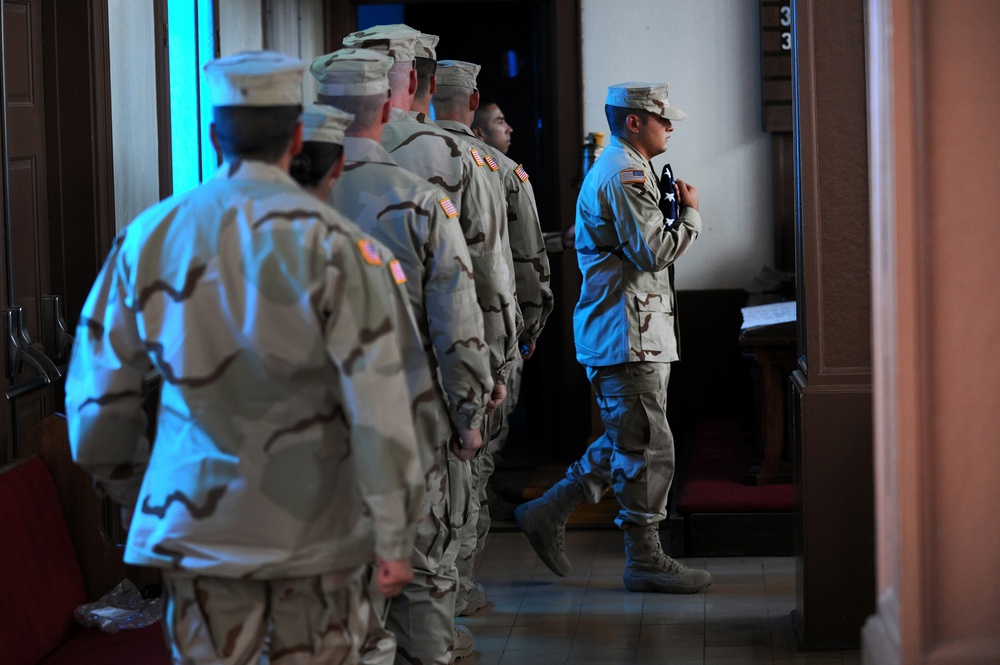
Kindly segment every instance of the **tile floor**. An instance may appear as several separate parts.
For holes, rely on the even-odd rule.
[[[860,663],[859,651],[800,652],[796,649],[790,614],[795,605],[795,574],[793,557],[685,558],[689,566],[707,567],[714,577],[713,585],[705,592],[689,595],[630,593],[622,587],[623,539],[617,530],[575,530],[567,533],[567,552],[575,570],[563,579],[551,573],[533,552],[522,534],[515,532],[491,532],[476,576],[489,593],[490,605],[473,616],[458,619],[473,631],[476,652],[458,661],[459,665],[490,665],[512,663],[572,663],[577,665],[620,664],[640,665],[768,664],[853,665]]]

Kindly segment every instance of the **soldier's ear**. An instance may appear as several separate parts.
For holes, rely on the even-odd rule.
[[[469,101],[469,109],[474,112],[478,109],[480,101],[480,94],[477,90],[473,90],[470,96]]]
[[[430,95],[436,94],[437,85],[436,84],[436,76],[431,76],[429,83],[429,86],[428,90]]]
[[[631,113],[626,116],[625,123],[625,129],[630,133],[638,133],[642,123],[638,114]]]
[[[330,170],[328,175],[330,183],[331,183],[342,175],[345,164],[345,154],[342,152]]]
[[[408,95],[411,96],[415,95],[417,89],[418,83],[417,70],[414,68],[410,70],[409,84],[408,91]]]
[[[216,130],[216,126],[213,121],[210,125],[210,136],[211,142],[216,152],[217,157],[217,161],[221,163],[224,159]]]
[[[296,124],[291,141],[289,146],[290,156],[293,156],[299,153],[302,149],[303,139],[302,141],[303,126],[300,120]]]

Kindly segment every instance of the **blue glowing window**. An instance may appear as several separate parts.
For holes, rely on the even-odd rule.
[[[213,174],[217,166],[217,157],[210,140],[209,127],[212,119],[210,100],[201,75],[201,67],[215,56],[213,13],[213,0],[169,0],[167,4],[168,20],[168,50],[169,56],[171,144],[173,193],[179,193],[195,187]]]

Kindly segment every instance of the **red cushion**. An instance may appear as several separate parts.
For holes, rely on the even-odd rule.
[[[750,466],[751,448],[742,435],[738,423],[734,421],[708,421],[699,425],[695,433],[691,456],[684,479],[677,497],[677,512],[684,514],[722,512],[736,513],[751,512],[792,512],[796,507],[795,486],[789,483],[756,486],[743,484],[743,475]]]
[[[6,665],[34,665],[70,637],[78,628],[72,614],[75,608],[86,601],[84,585],[53,481],[43,461],[37,457],[9,466],[0,472],[0,604],[0,662]]]
[[[83,628],[69,641],[48,657],[41,661],[38,665],[170,665],[170,658],[163,634],[162,622],[158,622],[145,628],[122,630],[114,634],[103,632],[96,628]]]

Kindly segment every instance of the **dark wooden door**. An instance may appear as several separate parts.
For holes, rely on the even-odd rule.
[[[57,379],[51,363],[46,363],[39,346],[26,347],[29,339],[37,345],[42,340],[42,297],[50,292],[50,271],[47,158],[42,21],[42,0],[5,0],[3,4],[4,179],[4,270],[0,274],[3,284],[0,294],[5,315],[5,343],[3,385],[10,394],[18,386],[34,388],[4,400],[4,455],[7,460],[14,455],[17,436],[54,410],[56,393],[48,379]],[[27,338],[17,333],[21,323]],[[16,344],[8,340],[13,334]]]
[[[0,89],[5,103],[0,107],[0,144],[2,148],[2,176],[0,180],[0,331],[3,335],[0,363],[0,464],[12,459],[17,451],[17,441],[36,423],[62,407],[62,373],[68,353],[67,345],[80,309],[114,236],[107,9],[107,0],[82,0],[78,2],[47,2],[43,0],[3,0],[0,15]],[[23,319],[25,335],[18,339],[27,351],[19,359],[10,341],[8,320]],[[65,331],[50,316],[59,302]],[[53,381],[46,383],[43,374],[49,374]]]

